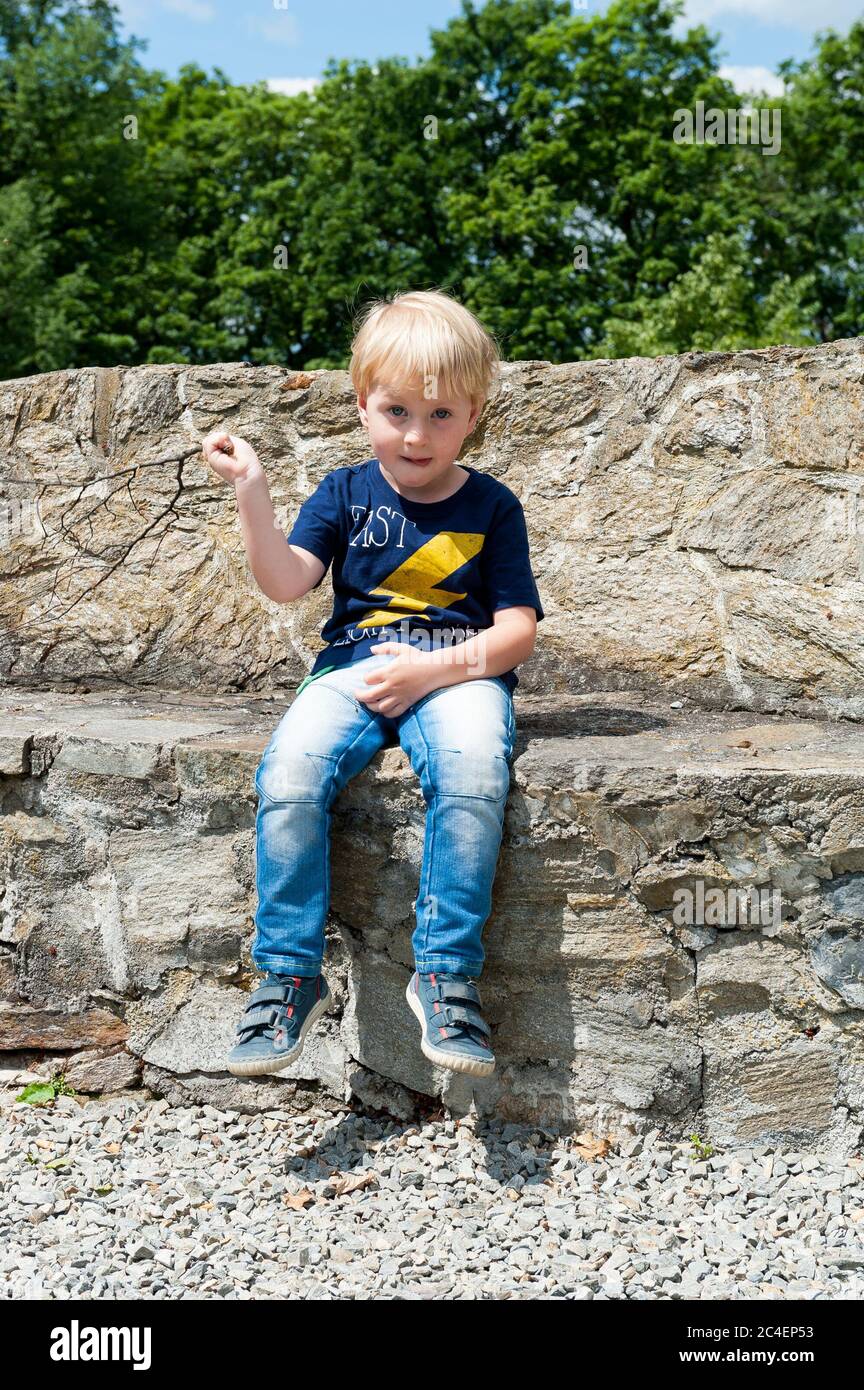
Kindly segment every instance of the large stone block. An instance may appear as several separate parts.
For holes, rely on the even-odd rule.
[[[405,1001],[426,813],[420,786],[401,747],[388,746],[343,790],[333,807],[332,886],[324,962],[335,1004],[295,1066],[265,1079],[241,1080],[226,1073],[223,1062],[254,977],[249,955],[255,906],[255,770],[285,703],[262,698],[125,692],[105,696],[16,692],[18,735],[41,756],[0,781],[0,1055],[53,1060],[87,1090],[143,1084],[175,1100],[205,1100],[244,1107],[338,1105],[353,1094],[405,1116],[427,1096],[451,1107],[577,1129],[693,1131],[722,1142],[788,1141],[849,1154],[860,1146],[864,1116],[864,1003],[860,991],[864,913],[864,732],[854,723],[714,712],[620,692],[591,692],[554,703],[517,693],[517,743],[480,985],[499,1066],[482,1084],[434,1068],[419,1051],[419,1028]],[[111,724],[127,733],[131,749],[159,748],[153,770],[141,777],[119,746],[115,776],[100,762],[73,766],[86,742]]]

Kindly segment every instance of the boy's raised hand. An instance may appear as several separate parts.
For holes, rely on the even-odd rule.
[[[231,483],[247,480],[255,474],[264,472],[253,447],[240,436],[233,436],[223,430],[210,431],[202,442],[202,451],[207,462],[224,481]]]

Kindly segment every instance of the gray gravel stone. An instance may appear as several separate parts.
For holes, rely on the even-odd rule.
[[[0,1094],[0,1295],[7,1298],[424,1299],[861,1299],[864,1295],[864,1160],[754,1146],[700,1157],[684,1134],[678,1143],[656,1132],[624,1140],[595,1161],[586,1160],[576,1139],[470,1115],[420,1124],[321,1109],[300,1117],[279,1109],[244,1116],[208,1105],[179,1107],[134,1096],[35,1108]],[[66,1166],[42,1168],[62,1156]]]

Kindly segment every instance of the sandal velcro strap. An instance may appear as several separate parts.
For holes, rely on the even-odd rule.
[[[272,1005],[271,1006],[258,1009],[252,1008],[247,1008],[237,1028],[238,1033],[253,1029],[262,1025],[271,1026],[275,1023],[281,1011]]]
[[[241,1019],[235,1031],[239,1041],[244,1042],[260,1028],[275,1028],[284,1024],[287,1016],[287,1011],[297,1004],[300,994],[300,987],[286,979],[278,984],[261,984],[250,996]]]
[[[478,987],[472,983],[464,983],[452,981],[443,981],[429,987],[429,992],[432,998],[445,1002],[462,999],[470,1001],[478,1005],[481,1003]]]
[[[251,995],[247,1007],[253,1007],[261,1003],[270,1002],[277,1003],[282,1006],[296,1005],[300,992],[298,985],[286,981],[280,985],[263,985]]]
[[[250,996],[247,1007],[253,1007],[261,1004],[273,1002],[282,1002],[286,996],[286,990],[293,991],[297,988],[293,986],[285,986],[263,985],[254,991]]]
[[[452,1027],[454,1023],[461,1022],[487,1035],[491,1035],[491,1030],[484,1018],[474,1011],[460,1005],[447,1005],[436,1017],[436,1021],[440,1020],[448,1027]]]

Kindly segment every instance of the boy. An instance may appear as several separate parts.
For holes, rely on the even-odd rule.
[[[476,980],[483,968],[482,928],[489,914],[516,733],[512,693],[518,681],[514,668],[532,653],[542,610],[532,570],[521,502],[502,482],[455,461],[488,395],[499,361],[495,342],[473,315],[443,292],[415,292],[368,305],[352,346],[351,375],[360,415],[376,455],[365,463],[334,468],[303,504],[287,538],[277,529],[266,478],[254,450],[242,439],[217,430],[202,441],[205,456],[221,478],[234,483],[249,564],[262,591],[275,602],[294,602],[319,584],[333,562],[334,609],[321,634],[326,643],[279,724],[256,771],[256,885],[259,899],[252,959],[265,978],[249,999],[226,1063],[233,1075],[250,1076],[282,1069],[299,1058],[308,1032],[332,1001],[321,969],[330,886],[330,809],[341,788],[383,747],[398,741],[412,760],[428,807],[413,946],[416,967],[405,994],[421,1028],[421,1051],[440,1066],[483,1078],[495,1067]]]

